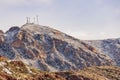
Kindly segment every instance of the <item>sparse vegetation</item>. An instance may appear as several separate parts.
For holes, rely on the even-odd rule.
[[[0,80],[120,80],[120,67],[110,66],[99,66],[98,68],[98,66],[86,68],[82,69],[84,70],[74,71],[70,71],[58,72],[54,72],[40,71],[36,69],[34,69],[24,64],[23,62],[19,61],[2,61],[7,64],[3,66],[0,66]],[[4,68],[8,69],[12,74],[10,74],[6,72],[3,70]]]

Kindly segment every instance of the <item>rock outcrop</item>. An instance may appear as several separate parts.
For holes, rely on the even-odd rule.
[[[1,29],[0,31],[0,43],[1,45],[4,41],[4,35],[3,37],[4,33]]]

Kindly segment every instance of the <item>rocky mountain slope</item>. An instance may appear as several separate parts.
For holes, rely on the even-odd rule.
[[[111,66],[100,66],[84,68],[83,70],[71,71],[55,72],[50,72],[40,71],[36,69],[30,68],[32,67],[28,66],[21,61],[9,60],[4,57],[0,56],[0,80],[120,80],[120,69],[119,67]]]
[[[93,40],[89,41],[84,41],[90,45],[94,46],[94,48],[95,46],[98,51],[99,49],[99,53],[100,52],[107,55],[116,62],[117,65],[120,66],[120,40],[118,37],[117,39],[113,39],[99,40],[95,40],[91,41]]]
[[[46,71],[51,71],[76,70],[91,66],[113,65],[115,65],[114,61],[108,56],[99,52],[97,49],[91,46],[84,42],[74,38],[57,30],[51,28],[46,26],[43,26],[35,24],[30,23],[22,26],[21,28],[17,27],[13,27],[9,29],[6,33],[2,33],[4,32],[0,31],[0,55],[4,56],[10,59],[11,60],[15,60],[24,62],[25,64],[41,70]]]

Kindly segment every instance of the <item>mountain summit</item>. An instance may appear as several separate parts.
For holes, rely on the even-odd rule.
[[[24,25],[20,28],[16,26],[15,26],[11,28],[5,33],[2,34],[4,35],[0,35],[0,55],[4,56],[10,59],[10,60],[14,60],[21,61],[26,64],[44,71],[51,71],[76,70],[91,66],[111,65],[114,65],[114,61],[106,55],[101,53],[95,48],[82,41],[72,37],[66,34],[59,31],[46,26],[39,25],[30,23]]]

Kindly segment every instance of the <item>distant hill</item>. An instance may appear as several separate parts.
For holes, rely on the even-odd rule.
[[[91,41],[93,40],[89,41],[85,41],[85,42],[94,47],[96,47],[96,48],[99,52],[107,55],[113,60],[116,62],[117,66],[120,66],[120,38],[115,38],[117,39],[113,39],[99,40],[95,40]]]

